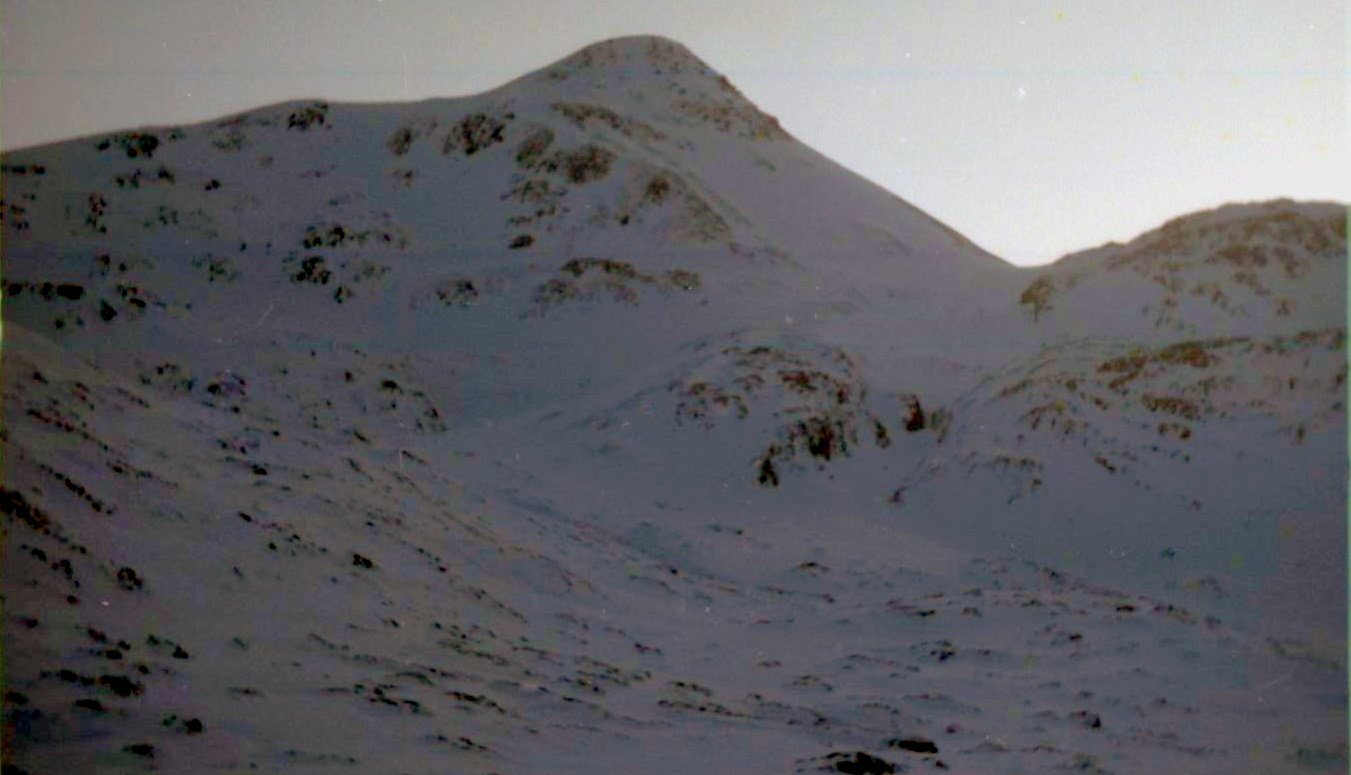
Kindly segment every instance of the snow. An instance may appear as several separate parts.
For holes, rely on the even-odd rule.
[[[143,129],[11,153],[3,161],[6,748],[25,771],[550,772],[809,772],[866,754],[916,769],[1009,773],[1060,767],[1117,772],[1331,771],[1345,769],[1345,206],[1323,203],[1261,202],[1186,216],[1136,240],[1022,271],[794,140],[682,45],[645,36],[604,42],[481,96],[405,104],[286,103],[191,127]],[[938,753],[905,750],[903,739],[931,740]]]

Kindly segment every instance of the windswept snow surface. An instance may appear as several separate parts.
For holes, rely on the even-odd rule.
[[[1035,271],[1011,268],[939,222],[804,147],[680,44],[649,36],[605,41],[482,96],[406,104],[284,103],[201,125],[151,128],[13,152],[3,159],[4,759],[19,772],[563,773],[1026,772],[1342,772],[1346,769],[1346,207],[1285,201],[1223,207]]]

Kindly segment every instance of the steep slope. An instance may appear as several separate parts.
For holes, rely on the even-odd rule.
[[[1335,249],[1346,244],[1330,206],[1275,203],[1186,217],[1152,237],[1031,272],[1012,269],[921,212],[801,145],[680,44],[646,36],[604,42],[481,96],[407,104],[284,103],[196,126],[143,129],[7,154],[3,166],[5,747],[24,771],[713,772],[920,769],[1234,772],[1344,769],[1344,653],[1345,336]],[[1237,259],[1269,293],[1220,310],[1164,305],[1165,286],[1223,281]],[[1149,304],[1177,311],[1162,327],[1135,311]],[[1292,730],[1271,719],[1314,719]]]
[[[534,358],[490,386],[472,378],[463,387],[465,420],[573,397],[578,380],[601,384],[618,378],[606,361],[661,362],[678,345],[717,330],[846,316],[885,298],[906,309],[907,325],[933,331],[971,303],[1004,303],[1018,274],[904,203],[799,145],[680,45],[649,37],[600,43],[550,68],[478,97],[385,107],[293,102],[194,127],[145,130],[9,154],[5,198],[9,296],[17,315],[75,347],[137,347],[199,350],[211,344],[253,346],[299,337],[317,343],[376,336],[393,348],[443,345],[450,328],[474,355],[529,348]],[[40,297],[43,282],[87,287],[81,299]],[[575,344],[604,329],[609,351],[603,360]],[[490,393],[506,379],[521,399],[515,406]],[[654,316],[672,321],[664,326],[633,325]]]

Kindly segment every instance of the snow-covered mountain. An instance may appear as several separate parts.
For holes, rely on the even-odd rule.
[[[1084,318],[1094,318],[1093,335],[1111,332],[1140,339],[1253,334],[1305,330],[1341,320],[1345,309],[1346,206],[1332,203],[1300,203],[1281,201],[1228,206],[1175,219],[1125,245],[1113,244],[1065,258],[1037,275],[1019,299],[1035,319],[1070,336],[1080,336]],[[1125,299],[1141,302],[1137,308],[1119,302]]]
[[[21,771],[322,772],[881,772],[942,767],[978,773],[1069,768],[1113,772],[1328,771],[1345,768],[1345,207],[1291,202],[1228,206],[1034,271],[1012,268],[929,216],[806,148],[679,43],[648,37],[608,40],[481,96],[406,104],[285,103],[194,126],[148,128],[7,153],[3,167],[5,758]]]

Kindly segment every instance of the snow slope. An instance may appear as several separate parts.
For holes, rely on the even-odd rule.
[[[786,772],[950,768],[958,771],[1317,772],[1345,769],[1345,208],[1312,202],[1241,205],[1181,218],[1131,243],[1071,256],[1044,270],[1019,270],[799,143],[679,43],[644,36],[603,42],[482,96],[407,104],[286,103],[195,126],[146,128],[6,154],[3,168],[5,761],[26,772]]]
[[[1308,330],[1340,318],[1345,306],[1346,206],[1330,203],[1300,203],[1281,201],[1232,205],[1179,218],[1124,245],[1110,245],[1065,258],[1039,273],[1022,294],[1019,302],[1040,322],[1064,336],[1078,336],[1076,320],[1096,317],[1095,333],[1111,332],[1138,339],[1204,334],[1214,336]],[[1139,307],[1118,303],[1122,299],[1139,300]]]

